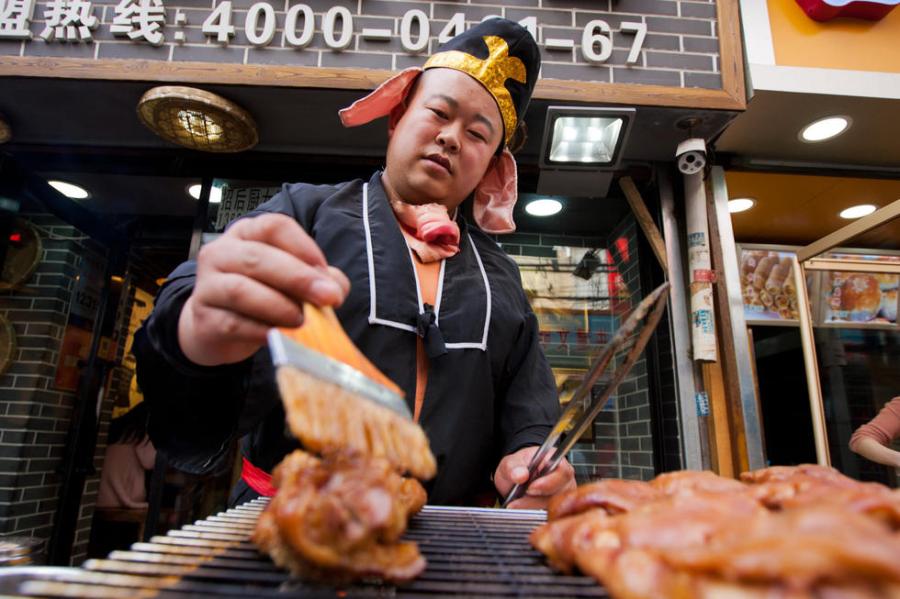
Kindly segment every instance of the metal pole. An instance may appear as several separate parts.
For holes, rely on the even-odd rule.
[[[728,209],[728,196],[723,167],[713,167],[710,173],[716,222],[719,235],[723,261],[722,268],[725,280],[717,282],[721,291],[723,285],[728,301],[728,313],[731,323],[731,331],[722,331],[732,335],[740,396],[740,405],[743,418],[748,464],[751,470],[762,468],[766,465],[761,423],[756,394],[755,378],[744,312],[744,306],[737,253],[730,213]]]
[[[674,195],[671,179],[665,169],[660,169],[659,179],[663,226],[670,283],[669,305],[677,380],[679,414],[685,469],[702,470],[704,466],[700,429],[695,397],[696,389],[693,365],[691,359],[691,341],[690,328],[687,319],[688,311],[680,233],[674,207]]]
[[[817,459],[817,463],[824,466],[830,466],[831,462],[827,439],[824,411],[817,359],[808,291],[806,284],[806,275],[805,270],[796,256],[792,256],[792,269],[797,295],[802,349],[806,374],[808,393]]]

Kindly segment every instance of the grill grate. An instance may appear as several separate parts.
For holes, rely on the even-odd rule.
[[[412,519],[405,538],[416,541],[429,564],[421,577],[400,587],[364,583],[339,589],[298,582],[258,552],[248,537],[268,500],[260,499],[143,543],[135,543],[128,551],[114,551],[105,559],[88,560],[82,568],[19,568],[18,592],[24,596],[101,598],[130,596],[171,598],[212,596],[229,597],[431,597],[443,595],[463,595],[509,597],[609,597],[590,577],[560,575],[547,568],[541,555],[529,545],[527,538],[531,530],[546,519],[543,511],[435,507],[427,506]]]

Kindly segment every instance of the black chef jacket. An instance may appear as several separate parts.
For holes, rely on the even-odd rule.
[[[438,474],[427,486],[430,504],[465,504],[492,487],[491,474],[502,457],[523,447],[541,443],[558,418],[559,406],[553,376],[538,342],[538,324],[522,289],[518,268],[490,237],[457,216],[461,233],[459,254],[442,262],[435,307],[423,305],[410,252],[396,220],[377,172],[368,182],[357,180],[336,185],[286,184],[276,196],[246,216],[280,212],[296,219],[318,244],[330,264],[342,270],[352,283],[348,297],[336,313],[351,339],[378,368],[401,387],[412,411],[416,382],[416,335],[423,336],[430,358],[426,392],[420,418],[437,461]],[[150,410],[149,433],[154,444],[175,467],[198,474],[212,468],[234,438],[243,435],[242,450],[251,463],[269,472],[288,452],[299,446],[287,431],[268,350],[264,347],[243,363],[210,367],[196,366],[181,353],[177,340],[177,319],[195,281],[196,262],[188,261],[174,270],[157,296],[154,310],[134,338],[138,380]]]

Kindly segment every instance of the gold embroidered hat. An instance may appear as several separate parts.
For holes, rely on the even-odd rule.
[[[528,31],[517,23],[506,19],[494,18],[483,22],[453,38],[438,48],[438,52],[431,56],[424,65],[424,69],[437,68],[449,68],[464,72],[480,82],[496,101],[504,124],[504,142],[508,144],[527,108],[540,70],[540,52],[534,39]]]

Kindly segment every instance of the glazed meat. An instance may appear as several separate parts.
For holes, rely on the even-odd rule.
[[[686,471],[667,472],[656,477],[649,485],[664,495],[671,495],[687,490],[717,493],[718,492],[743,492],[745,488],[739,481],[717,475],[708,471]]]
[[[741,475],[746,484],[709,473],[681,472],[664,474],[648,484],[609,480],[585,485],[552,501],[548,522],[532,532],[530,540],[554,568],[567,573],[576,568],[600,581],[615,599],[685,598],[772,599],[851,599],[900,598],[900,522],[897,493],[877,484],[855,482],[832,469],[815,466],[775,467]]]
[[[879,520],[895,530],[900,530],[900,494],[876,483],[863,483],[845,476],[834,469],[815,465],[803,465],[795,468],[775,467],[751,473],[743,473],[741,478],[751,483],[750,492],[769,509],[780,510],[827,504],[839,506],[848,511],[864,514]]]
[[[386,460],[345,452],[328,454],[321,460],[299,450],[287,456],[274,472],[273,483],[279,490],[260,518],[252,540],[279,565],[304,578],[334,582],[339,582],[371,577],[396,582],[412,579],[424,570],[425,562],[414,543],[400,541],[409,518],[423,507],[426,499],[425,491],[417,481],[400,477]]]
[[[609,518],[604,509],[594,508],[582,513],[563,517],[559,519],[550,521],[536,528],[530,535],[530,542],[537,549],[544,554],[552,567],[564,573],[570,573],[575,565],[576,555],[587,548],[592,542],[599,542],[597,531],[602,530]]]
[[[819,505],[773,513],[763,519],[738,521],[720,530],[704,545],[664,553],[663,560],[673,567],[706,577],[722,580],[740,581],[757,585],[764,584],[801,596],[816,597],[842,587],[849,596],[872,597],[900,597],[900,539],[881,524],[863,515],[846,511],[835,505]],[[852,588],[857,595],[848,594]]]
[[[553,520],[581,513],[594,508],[601,508],[610,514],[620,513],[629,511],[640,505],[661,498],[661,493],[645,482],[628,480],[612,479],[607,479],[580,486],[576,489],[553,498],[548,507],[548,519]]]

